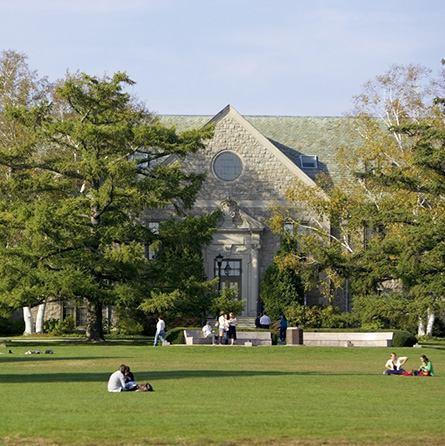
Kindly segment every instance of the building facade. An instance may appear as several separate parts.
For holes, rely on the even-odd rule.
[[[271,264],[280,244],[280,236],[271,231],[268,222],[276,205],[286,206],[285,191],[296,177],[306,185],[313,185],[318,174],[323,173],[335,182],[341,178],[342,170],[335,160],[335,147],[351,144],[351,131],[348,118],[321,117],[242,116],[229,104],[215,116],[159,116],[161,123],[168,127],[175,126],[178,132],[214,124],[214,137],[207,142],[205,149],[181,160],[182,169],[191,172],[206,172],[206,179],[198,195],[193,211],[197,215],[212,212],[219,208],[223,213],[223,217],[210,245],[204,249],[203,255],[206,275],[210,279],[220,277],[221,287],[237,287],[239,298],[246,300],[243,316],[253,317],[261,310],[260,284],[267,267]],[[48,303],[45,318],[63,318],[69,315],[73,316],[78,326],[84,323],[85,309],[75,308],[69,303]],[[150,224],[153,228],[171,215],[165,210],[150,211]],[[305,304],[310,305],[327,302],[316,292],[305,295]],[[343,291],[339,289],[334,304],[344,311],[346,307]],[[112,309],[106,308],[104,317],[113,317]],[[176,161],[173,157],[165,162]]]
[[[198,196],[193,212],[197,214],[212,212],[220,207],[224,217],[213,238],[212,244],[204,249],[205,271],[209,279],[220,276],[221,286],[235,286],[238,290],[239,297],[246,300],[243,316],[254,316],[261,310],[260,283],[264,272],[271,263],[280,245],[280,237],[271,231],[268,223],[275,205],[286,205],[285,192],[295,178],[308,185],[313,185],[317,174],[324,172],[334,180],[339,177],[339,171],[334,162],[335,147],[345,135],[347,120],[340,118],[244,117],[229,105],[214,117],[186,116],[161,116],[161,122],[167,126],[176,126],[177,131],[214,124],[215,128],[212,140],[207,143],[205,150],[187,157],[181,164],[186,171],[205,172],[207,176]],[[317,292],[305,296],[305,302],[309,305],[324,302]],[[344,308],[341,291],[335,304]],[[220,268],[217,260],[223,257]],[[161,211],[158,218],[163,219]]]

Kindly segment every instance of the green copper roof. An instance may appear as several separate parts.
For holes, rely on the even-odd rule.
[[[321,172],[327,173],[334,181],[339,180],[344,173],[342,167],[337,164],[335,157],[335,148],[341,146],[351,146],[355,144],[349,118],[335,117],[301,117],[279,116],[242,116],[308,175],[313,179]],[[159,117],[162,123],[168,127],[175,126],[179,132],[187,129],[202,127],[211,120],[213,116],[191,116],[165,115]],[[318,155],[319,169],[312,168],[308,169],[301,166],[300,155]]]

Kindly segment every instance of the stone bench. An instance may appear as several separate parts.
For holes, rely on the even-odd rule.
[[[362,333],[357,333],[349,332],[339,333],[333,332],[329,333],[319,332],[303,332],[303,344],[307,346],[324,346],[347,347],[391,347],[393,342],[393,332]]]
[[[272,345],[272,334],[269,332],[251,332],[237,331],[236,335],[237,335],[236,345],[254,346],[263,345],[269,346]],[[186,345],[210,345],[214,344],[214,337],[210,337],[204,338],[202,332],[197,330],[184,330],[184,336]]]

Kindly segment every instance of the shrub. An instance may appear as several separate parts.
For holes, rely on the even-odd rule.
[[[237,290],[234,286],[230,288],[225,288],[220,291],[219,295],[215,297],[213,301],[211,306],[210,311],[214,316],[219,315],[221,311],[228,313],[232,312],[236,315],[241,314],[244,308],[246,300],[238,300],[238,295]]]
[[[24,320],[22,319],[12,319],[8,318],[0,317],[0,335],[22,335],[24,331],[25,327]]]
[[[110,332],[117,335],[141,335],[145,329],[142,324],[136,320],[132,319],[122,318],[113,326],[111,327]]]
[[[50,334],[55,336],[59,336],[73,333],[75,328],[74,317],[70,316],[63,319],[65,320],[49,319],[44,322],[44,331]]]
[[[303,298],[304,289],[300,277],[292,270],[288,268],[280,268],[276,263],[272,263],[266,270],[260,286],[260,297],[263,302],[265,310],[272,320],[277,320],[283,315],[291,304],[299,304],[303,303]]]
[[[182,327],[176,327],[166,332],[165,339],[167,341],[171,343],[172,344],[185,344],[184,329],[186,328]]]
[[[396,347],[411,347],[418,342],[417,338],[409,332],[401,330],[398,330],[393,332],[393,346]]]

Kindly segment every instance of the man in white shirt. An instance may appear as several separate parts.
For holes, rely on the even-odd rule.
[[[119,369],[110,376],[108,383],[108,391],[111,392],[119,392],[127,390],[126,387],[125,373],[127,366],[123,364],[122,364]]]
[[[164,337],[165,333],[165,323],[162,318],[163,317],[159,316],[156,328],[156,331],[154,343],[154,347],[156,347],[158,342],[159,337],[160,337],[163,344],[165,341]]]
[[[210,322],[207,322],[206,325],[204,325],[202,329],[202,333],[204,338],[212,338],[212,345],[214,342],[214,332],[212,329]]]
[[[264,312],[261,318],[260,319],[260,324],[261,328],[268,329],[269,329],[271,322],[271,320],[269,316]]]

